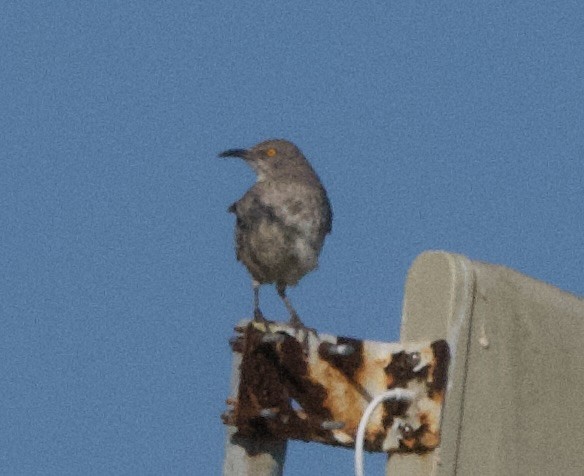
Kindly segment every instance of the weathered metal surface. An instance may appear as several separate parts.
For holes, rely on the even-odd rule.
[[[349,447],[353,447],[359,421],[369,402],[376,396],[389,389],[404,388],[415,393],[413,401],[387,401],[380,405],[372,415],[366,430],[365,449],[369,451],[402,452],[423,452],[435,448],[439,443],[440,415],[445,392],[449,359],[449,350],[446,341],[404,344],[366,341],[302,331],[297,332],[288,326],[272,323],[268,333],[263,324],[251,322],[245,327],[235,328],[240,334],[230,341],[234,351],[241,352],[240,383],[237,399],[228,401],[229,409],[223,416],[224,423],[237,426],[239,434],[256,438],[296,439]]]

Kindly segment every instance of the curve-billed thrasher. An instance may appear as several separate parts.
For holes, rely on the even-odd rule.
[[[241,198],[227,209],[237,215],[235,234],[237,259],[243,262],[251,274],[254,294],[254,320],[266,322],[259,308],[259,288],[261,284],[275,283],[278,292],[290,314],[290,324],[300,329],[303,325],[286,295],[286,286],[296,284],[307,273],[317,267],[319,255],[326,235],[331,232],[332,213],[327,194],[317,175],[305,157],[295,145],[285,140],[270,140],[260,143],[249,149],[231,149],[221,153],[219,157],[239,157],[245,160],[257,173],[257,181]]]

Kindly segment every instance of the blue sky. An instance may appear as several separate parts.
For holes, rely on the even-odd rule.
[[[231,355],[227,343],[235,323],[251,314],[251,282],[233,252],[233,217],[225,211],[253,182],[254,176],[243,163],[215,158],[218,152],[275,137],[292,139],[308,156],[328,190],[335,214],[333,232],[326,241],[319,268],[288,293],[305,323],[326,332],[369,339],[397,340],[404,280],[410,263],[425,249],[442,249],[505,265],[580,295],[584,294],[583,227],[584,135],[584,3],[578,1],[448,2],[212,2],[38,2],[23,0],[5,2],[0,20],[0,267],[0,361],[0,474],[221,474],[224,432],[220,419],[228,389]],[[285,474],[350,474],[352,452],[315,445],[290,444]],[[263,313],[276,320],[288,317],[272,288],[262,290]],[[382,474],[383,457],[372,455],[365,460],[370,474]]]

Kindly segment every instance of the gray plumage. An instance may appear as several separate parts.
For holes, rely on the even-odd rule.
[[[254,292],[254,316],[256,320],[265,320],[259,308],[259,288],[261,284],[274,283],[290,314],[292,325],[303,326],[297,314],[286,295],[286,286],[297,284],[304,275],[317,267],[319,255],[326,235],[331,232],[332,220],[332,211],[326,192],[317,175],[305,157],[295,145],[285,140],[270,140],[260,143],[249,149],[231,149],[221,153],[219,157],[239,157],[245,160],[257,173],[257,182],[236,202],[228,210],[236,215],[235,237],[237,258],[246,266],[252,277]]]

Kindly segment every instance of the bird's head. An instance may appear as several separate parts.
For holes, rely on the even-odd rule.
[[[312,169],[300,150],[292,143],[286,140],[280,139],[275,139],[262,142],[248,149],[229,149],[219,154],[219,157],[236,157],[244,159],[255,171],[260,181],[287,176],[292,176],[301,173],[312,173]]]

